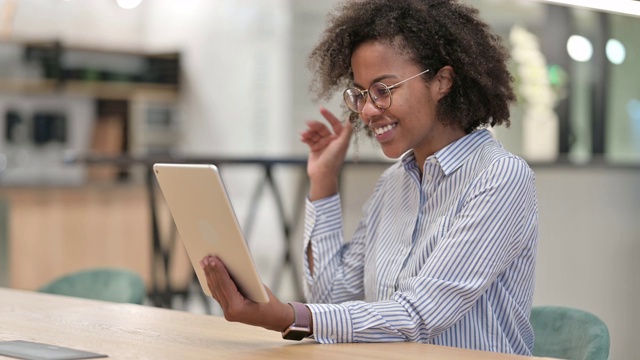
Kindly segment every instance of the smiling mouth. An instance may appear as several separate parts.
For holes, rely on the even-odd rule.
[[[396,127],[396,124],[392,124],[385,126],[377,128],[376,128],[373,130],[376,136],[377,135],[381,135]]]

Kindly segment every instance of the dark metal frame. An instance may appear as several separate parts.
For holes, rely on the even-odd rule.
[[[158,163],[175,163],[214,164],[222,170],[231,165],[248,165],[262,167],[263,175],[252,192],[250,207],[243,228],[246,238],[250,236],[260,202],[264,197],[265,189],[270,188],[276,203],[276,209],[284,236],[284,253],[271,282],[271,290],[277,293],[285,270],[290,267],[294,281],[295,300],[303,301],[301,282],[291,252],[295,241],[292,237],[292,231],[299,223],[302,217],[308,186],[308,179],[305,173],[301,175],[296,195],[293,213],[291,219],[286,216],[283,197],[274,177],[274,168],[279,167],[293,167],[301,171],[306,170],[307,158],[297,157],[267,158],[197,157],[149,156],[138,157],[126,155],[115,156],[89,155],[81,158],[67,159],[71,163],[83,163],[89,165],[106,165],[120,167],[145,166],[145,184],[148,195],[151,226],[152,259],[151,268],[152,283],[148,296],[154,306],[169,308],[173,308],[173,296],[178,295],[189,296],[189,289],[177,289],[171,284],[170,269],[175,241],[175,227],[174,223],[169,239],[162,239],[158,214],[157,182],[153,170],[153,164]],[[386,160],[347,160],[344,165],[392,165]],[[199,292],[205,304],[205,310],[209,311],[208,302],[203,292]],[[193,281],[197,283],[194,271]]]

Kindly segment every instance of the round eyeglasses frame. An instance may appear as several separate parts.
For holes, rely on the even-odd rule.
[[[431,71],[428,69],[426,70],[392,85],[388,86],[381,82],[375,82],[366,90],[362,90],[356,87],[346,88],[343,93],[343,99],[348,108],[353,112],[361,114],[366,103],[367,97],[371,99],[375,107],[382,110],[388,109],[392,103],[391,91],[403,83]],[[373,93],[372,89],[378,90],[378,93],[383,95],[374,96],[370,95]],[[353,97],[361,97],[364,101],[353,102]]]

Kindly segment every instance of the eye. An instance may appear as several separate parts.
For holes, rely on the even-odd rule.
[[[385,84],[380,83],[376,83],[371,86],[369,90],[370,92],[370,96],[375,100],[383,99],[389,96],[390,92],[388,88]]]

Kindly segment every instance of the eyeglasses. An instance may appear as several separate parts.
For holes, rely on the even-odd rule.
[[[346,104],[351,111],[359,114],[363,111],[368,95],[371,99],[376,107],[383,110],[389,108],[392,103],[391,91],[403,83],[426,73],[430,70],[426,70],[416,75],[412,76],[393,85],[388,86],[380,82],[373,83],[368,90],[362,90],[356,87],[348,88],[343,92],[343,97]]]

